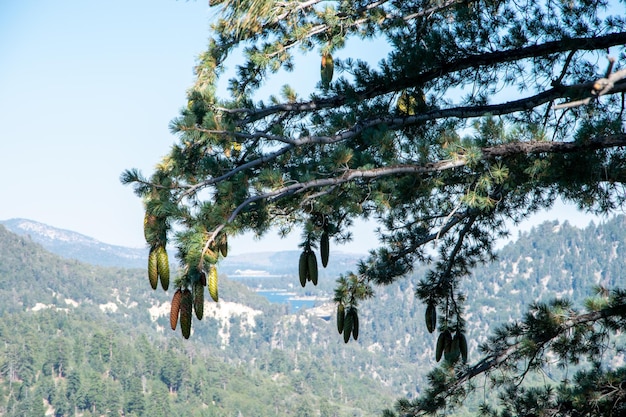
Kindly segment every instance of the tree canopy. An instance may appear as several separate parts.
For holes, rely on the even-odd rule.
[[[472,387],[471,379],[479,374],[503,371],[491,381],[507,390],[499,409],[483,408],[484,415],[528,415],[540,409],[551,415],[588,415],[624,412],[625,368],[609,369],[596,358],[611,333],[624,328],[624,291],[598,287],[598,295],[581,312],[564,300],[532,305],[527,316],[500,329],[481,349],[483,360],[467,360],[463,303],[473,295],[459,292],[460,282],[471,275],[473,266],[494,260],[494,244],[515,224],[538,211],[550,208],[559,196],[592,213],[610,213],[624,209],[626,172],[624,118],[626,13],[624,1],[559,0],[555,1],[459,0],[374,1],[220,0],[208,2],[216,10],[208,49],[198,59],[195,84],[188,90],[188,104],[170,124],[177,141],[148,178],[132,168],[122,174],[122,183],[133,184],[146,207],[145,229],[151,255],[149,269],[152,286],[169,287],[166,244],[175,244],[181,268],[174,285],[184,294],[174,304],[172,328],[179,322],[187,338],[192,316],[207,284],[212,298],[218,300],[216,264],[227,252],[227,237],[247,232],[262,235],[273,227],[285,235],[302,229],[302,256],[293,263],[303,286],[317,281],[317,249],[323,265],[332,260],[327,241],[347,242],[355,219],[370,219],[378,224],[379,248],[337,280],[336,294],[338,329],[346,342],[358,336],[358,303],[372,296],[372,286],[391,284],[411,273],[417,263],[431,267],[415,293],[427,306],[427,329],[439,332],[444,365],[431,373],[431,388],[419,399],[399,401],[395,410],[402,415],[432,414],[461,399]],[[283,70],[298,72],[298,56],[310,54],[320,57],[320,78],[315,91],[307,97],[298,95],[298,86],[283,85],[279,94],[262,100],[256,95],[261,87]],[[518,383],[528,371],[539,367],[550,353],[564,363],[590,362],[591,370],[580,372],[574,384],[564,382],[558,389],[524,389]],[[362,52],[372,40],[385,40],[389,54],[375,66],[356,56],[338,59],[350,51]],[[233,56],[244,56],[228,84],[228,97],[218,97],[218,87]],[[363,48],[346,49],[347,41],[362,42]]]

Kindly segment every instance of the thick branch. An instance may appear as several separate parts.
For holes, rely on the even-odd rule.
[[[423,166],[407,165],[400,165],[364,170],[354,169],[345,171],[341,176],[331,178],[317,179],[305,182],[293,184],[250,197],[238,206],[230,216],[227,222],[233,221],[240,212],[248,205],[256,201],[268,199],[275,200],[279,199],[285,196],[303,192],[309,189],[340,185],[358,179],[367,179],[380,178],[392,175],[413,174],[422,174],[446,170],[465,165],[466,161],[462,158],[457,159],[428,164]]]
[[[333,143],[350,138],[368,128],[384,125],[393,130],[411,126],[432,120],[455,118],[465,119],[480,117],[487,115],[503,115],[523,111],[527,111],[560,98],[574,95],[578,97],[588,95],[590,98],[593,94],[594,81],[570,86],[556,86],[550,89],[532,96],[508,102],[490,105],[470,106],[464,106],[445,109],[439,109],[404,117],[385,116],[368,119],[357,124],[350,129],[333,136],[319,136],[303,137],[296,140],[284,137],[271,136],[257,132],[253,134],[232,133],[225,131],[208,131],[208,133],[254,138],[263,137],[297,146],[319,143]],[[295,112],[316,110],[316,102],[311,102],[300,108],[297,103],[285,104],[285,109],[290,108]],[[626,80],[621,80],[612,84],[612,88],[602,94],[612,94],[626,92]]]
[[[626,146],[626,133],[621,135],[605,136],[593,138],[585,142],[553,142],[543,141],[521,142],[513,142],[481,149],[483,159],[489,160],[499,157],[506,157],[518,154],[545,153],[570,153],[585,150],[595,150],[622,146]],[[182,197],[188,196],[202,189],[225,180],[242,171],[255,167],[273,160],[298,146],[319,143],[334,143],[355,135],[371,125],[368,124],[360,124],[353,129],[331,137],[311,137],[295,140],[290,144],[264,156],[243,164],[220,176],[211,178],[191,186],[183,193]],[[403,166],[395,166],[368,171],[363,177],[370,178],[386,175],[380,175],[385,169],[392,174],[405,174],[409,173],[420,174],[448,169],[465,165],[465,159],[458,159],[453,163],[442,161],[422,166],[407,165]],[[300,183],[292,185],[294,193],[296,189],[301,191],[308,188],[338,184],[336,178],[311,181],[305,185]],[[357,172],[364,172],[352,169],[346,180],[341,180],[342,183],[358,177]],[[402,123],[413,116],[406,118],[396,118],[390,119],[389,127],[394,127],[393,122]],[[275,197],[272,195],[264,195],[260,198],[255,198],[255,201],[262,198]],[[378,124],[380,119],[369,122]]]
[[[236,174],[247,169],[253,168],[267,162],[271,161],[284,154],[293,148],[293,145],[288,145],[262,157],[253,160],[237,167],[218,177],[213,177],[192,186],[190,186],[181,194],[181,199],[185,197],[193,194],[208,186],[224,181]]]
[[[466,371],[460,374],[455,383],[449,388],[453,389],[461,384],[478,375],[486,372],[510,358],[512,355],[520,350],[523,342],[519,341],[503,350],[488,356]],[[581,324],[589,323],[593,323],[601,319],[617,316],[624,316],[626,311],[626,305],[619,305],[601,310],[583,314],[573,317],[561,324],[553,335],[552,340]],[[535,342],[545,342],[545,340],[538,340]]]
[[[596,150],[624,146],[626,146],[626,134],[618,134],[620,135],[604,136],[591,138],[587,141],[583,142],[557,142],[543,141],[521,142],[513,142],[491,147],[481,148],[483,159],[492,159],[498,157],[508,157],[521,154],[554,153],[571,153],[589,150]]]
[[[398,129],[416,125],[427,121],[452,118],[458,118],[463,119],[480,117],[488,115],[503,115],[521,111],[527,111],[539,106],[569,95],[592,95],[594,82],[589,82],[570,86],[557,86],[536,95],[516,100],[498,104],[473,106],[464,106],[445,109],[439,109],[404,117],[387,116],[370,118],[357,123],[350,129],[331,136],[307,136],[297,139],[291,139],[283,136],[271,135],[266,132],[255,132],[250,134],[220,130],[208,130],[197,126],[183,129],[181,130],[196,130],[204,133],[252,139],[264,138],[297,146],[312,144],[326,144],[333,143],[350,138],[368,128],[384,125],[391,129]],[[316,110],[315,103],[310,101],[310,107],[297,107],[298,103],[285,104],[283,108],[293,112]],[[626,92],[626,81],[623,80],[614,84],[611,90],[603,94],[610,94]],[[249,109],[239,109],[243,111],[253,111]],[[239,111],[235,110],[222,109],[226,111]]]
[[[609,67],[606,76],[597,80],[593,84],[593,89],[588,97],[581,100],[573,101],[575,102],[564,103],[554,106],[554,109],[567,108],[588,104],[593,98],[601,96],[611,92],[615,88],[615,84],[626,77],[626,69],[621,70],[611,74],[611,71],[615,61],[615,58],[609,58]]]
[[[351,95],[350,100],[364,100],[423,84],[446,75],[470,68],[479,68],[485,66],[490,66],[575,50],[580,51],[596,50],[626,43],[626,31],[602,36],[586,38],[568,38],[561,40],[509,50],[490,52],[469,56],[441,64],[421,73],[394,80],[393,84],[388,84],[371,87]],[[333,97],[305,102],[280,104],[257,110],[249,109],[229,109],[228,113],[246,113],[249,115],[239,123],[244,125],[278,112],[302,112],[342,106],[347,102],[348,97],[341,95]],[[563,96],[559,95],[552,98],[558,98]]]

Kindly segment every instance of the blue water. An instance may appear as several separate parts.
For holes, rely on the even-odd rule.
[[[316,302],[315,300],[304,299],[298,299],[292,294],[283,291],[275,290],[258,290],[257,293],[267,298],[270,303],[288,304],[291,311],[297,311],[302,308],[307,308],[314,307]]]

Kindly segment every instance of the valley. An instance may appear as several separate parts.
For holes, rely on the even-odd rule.
[[[229,258],[220,264],[220,302],[206,301],[204,319],[194,319],[190,341],[169,328],[169,308],[172,291],[151,290],[144,269],[124,266],[98,266],[73,258],[82,251],[73,250],[64,257],[50,252],[45,243],[39,243],[33,234],[15,234],[0,225],[0,311],[4,317],[0,330],[0,414],[8,416],[53,415],[99,416],[120,413],[130,416],[305,416],[338,417],[378,415],[401,396],[414,397],[424,388],[426,372],[434,366],[434,336],[425,331],[424,308],[414,297],[415,285],[427,270],[421,267],[400,284],[376,289],[375,298],[360,304],[361,334],[358,341],[345,344],[336,330],[332,297],[335,281],[340,274],[356,268],[359,255],[334,253],[327,269],[321,269],[319,286],[301,287],[295,274],[298,252],[261,253]],[[479,359],[478,347],[498,324],[519,316],[531,301],[565,296],[581,307],[595,285],[620,286],[626,255],[626,218],[620,217],[580,230],[566,223],[546,222],[502,249],[495,263],[478,267],[465,283],[467,332],[471,362]],[[462,416],[476,410],[478,399],[456,414]],[[623,362],[623,357],[612,358],[616,366]]]

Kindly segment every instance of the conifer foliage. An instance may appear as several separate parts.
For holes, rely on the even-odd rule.
[[[499,409],[482,408],[485,415],[530,415],[532,406],[548,410],[550,415],[593,415],[623,412],[625,393],[624,370],[609,370],[594,356],[607,346],[604,337],[624,328],[624,294],[618,289],[607,289],[604,303],[589,303],[586,312],[577,312],[563,300],[532,307],[527,317],[501,329],[481,349],[485,359],[468,358],[463,304],[472,294],[460,294],[459,285],[477,264],[493,261],[495,240],[507,233],[507,225],[551,206],[558,196],[575,203],[583,210],[608,214],[624,208],[626,172],[624,119],[626,12],[623,1],[560,0],[554,1],[460,0],[366,1],[220,0],[208,2],[215,9],[210,42],[197,61],[195,84],[189,89],[187,105],[170,125],[178,140],[148,178],[132,168],[122,174],[122,183],[132,184],[146,206],[146,239],[152,251],[161,253],[161,262],[150,264],[150,283],[154,288],[163,269],[166,244],[174,244],[181,267],[174,287],[196,293],[208,277],[211,297],[217,301],[216,263],[227,254],[227,237],[250,231],[259,235],[276,226],[285,234],[302,229],[302,250],[308,263],[293,259],[295,276],[300,265],[302,285],[317,278],[317,260],[333,262],[327,241],[346,242],[355,219],[371,219],[379,224],[379,246],[357,268],[337,280],[338,329],[346,341],[359,337],[354,331],[359,302],[373,295],[372,286],[391,284],[410,273],[417,263],[430,265],[415,294],[428,308],[427,325],[442,341],[435,354],[445,359],[431,377],[431,388],[415,401],[399,400],[395,410],[402,415],[434,414],[472,390],[471,377],[498,369],[503,372],[492,382],[510,391]],[[523,390],[517,381],[542,363],[549,351],[563,361],[577,363],[585,356],[593,369],[555,391]],[[320,76],[314,93],[307,97],[298,96],[297,86],[284,85],[276,95],[259,99],[257,90],[282,70],[298,72],[298,55],[312,54],[320,58]],[[217,97],[217,86],[233,54],[245,57],[228,83],[229,97]],[[361,56],[372,40],[385,41],[390,53],[376,65],[368,64]],[[185,337],[189,337],[191,312],[180,310]],[[587,402],[585,386],[593,386],[598,398]],[[347,48],[347,42],[363,42],[360,48]],[[320,245],[324,250],[317,257],[313,251]]]

